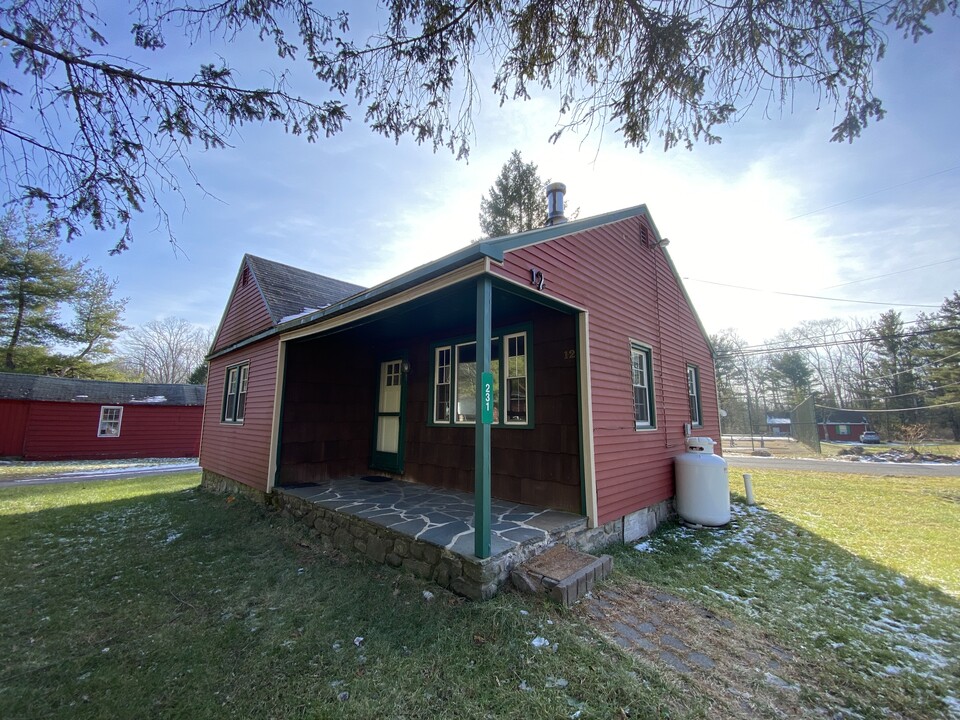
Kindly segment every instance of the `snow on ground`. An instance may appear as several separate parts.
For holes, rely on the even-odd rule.
[[[960,612],[954,604],[940,601],[894,573],[842,551],[832,552],[818,537],[781,520],[777,515],[761,508],[734,503],[731,525],[717,529],[673,528],[636,545],[638,552],[659,553],[678,543],[696,549],[704,563],[716,565],[715,581],[700,588],[688,588],[706,598],[718,599],[740,613],[805,635],[815,650],[836,653],[849,666],[861,667],[864,675],[911,676],[939,690],[937,698],[947,703],[947,712],[958,718],[956,658],[960,652]],[[944,690],[955,692],[944,700]]]

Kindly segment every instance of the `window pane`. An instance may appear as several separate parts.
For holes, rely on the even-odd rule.
[[[456,384],[457,405],[455,422],[473,423],[476,418],[476,388],[477,384],[476,351],[476,342],[456,346],[457,359]],[[500,339],[493,339],[491,343],[491,361],[490,368],[493,375],[494,405],[494,422],[499,422],[500,402]]]
[[[651,417],[651,409],[652,403],[648,351],[634,348],[631,352],[631,357],[633,388],[633,398],[635,422],[637,427],[647,427],[652,426]]]
[[[693,367],[687,368],[688,382],[688,393],[690,409],[690,415],[692,424],[696,425],[700,425],[700,419],[698,377],[697,369]]]
[[[524,334],[507,337],[506,377],[507,381],[507,422],[516,423],[524,423],[528,422],[527,401],[527,376],[526,338]]]
[[[457,345],[457,363],[456,386],[457,397],[456,422],[474,422],[476,415],[476,343]]]
[[[450,418],[450,391],[451,369],[451,348],[437,348],[435,358],[435,383],[434,406],[434,422],[448,422]]]

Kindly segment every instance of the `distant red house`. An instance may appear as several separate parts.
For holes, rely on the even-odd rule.
[[[818,431],[821,441],[858,442],[861,434],[869,428],[869,423],[863,412],[850,410],[823,408],[818,407],[817,412]]]
[[[4,373],[0,373],[0,456],[36,460],[159,457],[196,457],[199,453],[205,387],[201,385],[123,383]]]
[[[713,351],[646,206],[637,207],[480,242],[369,289],[249,255],[244,256],[211,352],[200,461],[206,483],[236,483],[269,495],[275,488],[379,472],[424,484],[472,492],[488,481],[492,497],[576,513],[627,542],[651,531],[669,512],[675,491],[673,458],[684,451],[685,434],[720,437]],[[486,368],[493,379],[487,431],[477,426],[477,377]]]

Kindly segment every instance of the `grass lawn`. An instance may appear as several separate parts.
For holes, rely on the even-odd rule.
[[[324,549],[307,528],[252,502],[198,491],[197,472],[138,479],[0,489],[0,599],[6,620],[0,628],[0,717],[311,718],[707,718],[727,690],[722,677],[705,688],[657,660],[616,647],[581,612],[508,591],[487,603],[470,603],[393,570]],[[889,484],[875,522],[837,505],[858,496],[877,506],[868,486],[878,478],[753,472],[755,489],[767,508],[735,507],[735,520],[727,530],[696,532],[669,524],[636,548],[617,546],[615,573],[605,586],[622,590],[654,585],[729,619],[743,637],[771,636],[795,658],[780,674],[797,687],[776,691],[787,698],[769,717],[941,718],[960,715],[960,609],[956,596],[956,566],[957,480],[912,479]],[[903,541],[917,528],[890,516],[894,511],[928,524],[938,513],[947,519],[919,545],[897,543],[896,534],[875,541],[869,527],[892,527]],[[940,552],[947,559],[918,569],[923,555]],[[850,488],[827,495],[820,481]],[[531,641],[542,637],[549,642],[540,650]]]

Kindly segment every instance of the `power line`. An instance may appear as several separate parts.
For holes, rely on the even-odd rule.
[[[928,410],[946,407],[956,406],[960,405],[960,400],[954,402],[944,403],[936,405],[920,406],[916,407],[885,409],[880,409],[870,410],[859,408],[841,408],[818,405],[816,407],[822,409],[861,413],[899,413],[911,411]]]
[[[688,277],[684,277],[685,280],[742,290],[794,297],[822,300],[837,302],[876,305],[884,306],[930,308],[940,308],[942,305],[897,303],[861,300],[855,300],[840,298],[836,298],[769,290],[723,283],[695,278]]]
[[[906,186],[917,182],[960,169],[960,164],[946,169],[935,172],[910,180],[886,187],[855,197],[835,203],[834,204],[810,211],[788,218],[787,221],[791,221],[797,219],[822,212],[845,204],[870,197],[894,189]]]
[[[857,344],[863,342],[869,342],[877,338],[854,338],[852,339],[813,343],[806,345],[792,345],[770,346],[763,350],[759,345],[758,349],[737,351],[716,355],[720,359],[731,357],[748,356],[754,356],[826,347],[837,347]],[[960,326],[953,326],[933,329],[922,330],[911,333],[904,333],[892,336],[883,335],[890,338],[903,339],[947,331],[960,330]]]
[[[828,287],[822,288],[822,290],[828,290],[868,281],[890,277],[896,275],[937,266],[954,262],[960,261],[960,257],[956,257],[941,261],[911,268],[901,270],[885,274],[851,281]]]

